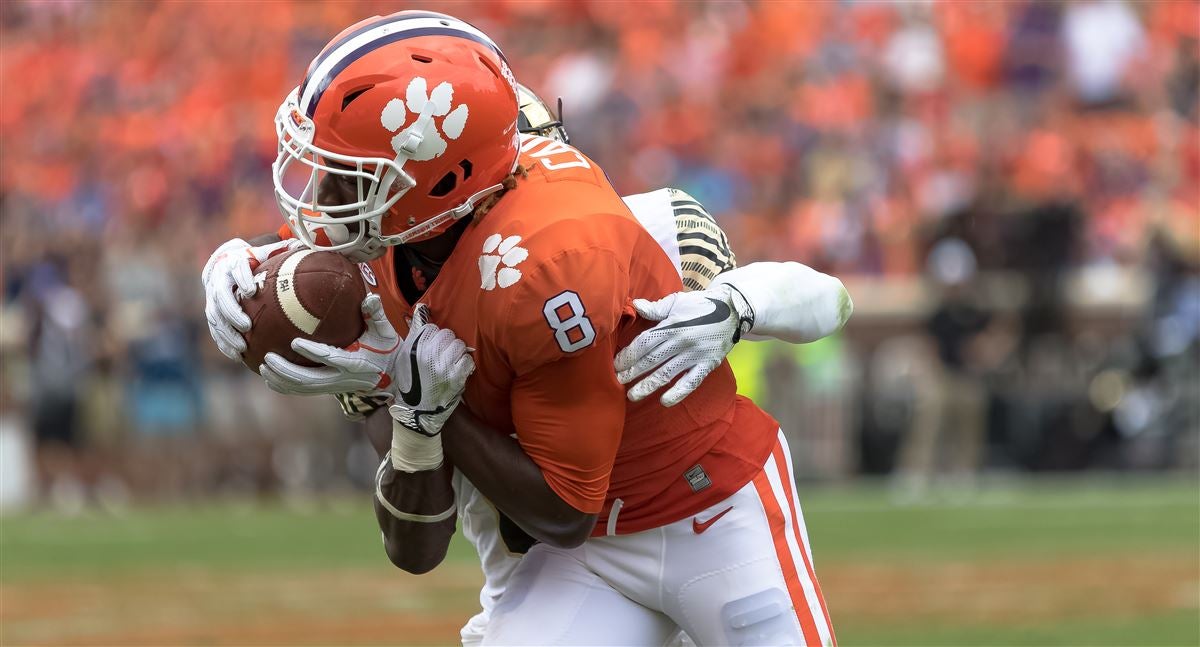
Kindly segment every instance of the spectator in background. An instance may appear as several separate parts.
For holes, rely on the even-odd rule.
[[[1067,72],[1077,98],[1085,105],[1103,105],[1119,98],[1126,75],[1132,72],[1132,65],[1143,50],[1145,44],[1142,26],[1134,10],[1124,2],[1109,0],[1086,0],[1067,3],[1062,25],[1063,39],[1066,45]]]
[[[897,473],[902,496],[920,497],[937,478],[943,477],[944,484],[956,488],[971,488],[980,465],[983,445],[986,439],[985,428],[988,395],[979,346],[992,320],[991,313],[980,302],[976,258],[969,246],[958,238],[944,238],[934,245],[927,262],[929,279],[939,293],[936,307],[927,321],[926,327],[935,355],[926,370],[916,378],[912,424],[901,446]]]
[[[1027,349],[1038,343],[1068,353],[1073,340],[1060,279],[1088,268],[1145,268],[1159,252],[1145,243],[1166,211],[1179,231],[1200,231],[1200,4],[1193,1],[1127,2],[657,2],[632,4],[586,1],[555,3],[494,2],[458,4],[452,9],[503,41],[517,78],[550,97],[561,95],[580,145],[611,173],[614,186],[626,195],[664,185],[682,186],[709,206],[747,260],[801,258],[825,272],[892,281],[921,276],[926,236],[964,208],[976,212],[954,235],[972,247],[981,272],[1014,271],[1032,294],[1024,328]],[[256,394],[258,377],[196,353],[193,331],[203,326],[194,276],[212,248],[235,232],[273,229],[280,224],[267,173],[277,144],[270,125],[280,97],[300,80],[312,48],[358,17],[395,10],[383,1],[238,3],[237,12],[220,2],[9,2],[0,13],[0,129],[5,163],[0,167],[0,272],[6,283],[4,310],[17,320],[47,316],[9,284],[51,258],[88,257],[87,268],[142,267],[129,281],[101,280],[114,270],[72,272],[62,279],[100,322],[107,387],[168,395],[170,412],[134,397],[104,425],[123,434],[128,419],[146,429],[175,429],[188,450],[218,435],[223,463],[201,479],[215,480],[234,460],[253,465],[232,469],[267,490],[279,479],[270,456],[287,441],[272,430],[288,414],[302,427],[310,416]],[[1186,277],[1159,272],[1162,293],[1185,294]],[[247,435],[261,439],[261,460],[228,449],[245,445]],[[33,360],[14,347],[0,364],[11,367]],[[1047,390],[1038,386],[1012,398],[1027,405]],[[322,438],[312,437],[306,455],[322,456]],[[28,427],[38,404],[20,399]],[[1073,403],[1084,397],[1073,384],[1061,396]],[[90,398],[101,407],[115,400],[111,394]],[[214,395],[198,407],[199,385]]]
[[[31,267],[23,290],[29,316],[30,381],[31,413],[40,491],[43,498],[66,512],[78,512],[84,504],[86,496],[82,452],[84,448],[80,411],[84,386],[87,382],[92,361],[90,350],[91,315],[86,302],[77,291],[67,284],[59,265],[47,259]]]

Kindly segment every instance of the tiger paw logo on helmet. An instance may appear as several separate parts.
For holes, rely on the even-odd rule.
[[[391,143],[397,154],[407,134],[403,132],[411,113],[415,120],[428,103],[433,103],[432,116],[442,117],[440,130],[435,120],[429,120],[422,134],[423,139],[411,159],[415,161],[427,161],[441,156],[447,149],[446,137],[454,141],[462,134],[470,111],[465,103],[451,109],[454,91],[453,86],[448,82],[441,82],[429,93],[427,80],[422,77],[414,77],[407,87],[405,99],[394,98],[386,104],[381,114],[381,123],[388,131],[396,134]]]
[[[522,276],[521,271],[515,267],[528,258],[528,251],[518,245],[522,238],[516,235],[505,238],[500,234],[493,234],[484,241],[481,257],[479,259],[479,266],[481,274],[481,289],[489,291],[498,288],[506,288],[516,283]]]

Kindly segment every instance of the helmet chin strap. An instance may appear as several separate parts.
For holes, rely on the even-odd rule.
[[[457,221],[473,212],[477,202],[487,196],[504,189],[504,184],[498,183],[482,190],[469,197],[461,204],[437,215],[424,222],[401,233],[389,236],[381,236],[377,238],[384,246],[391,246],[405,243],[422,236],[445,224]]]

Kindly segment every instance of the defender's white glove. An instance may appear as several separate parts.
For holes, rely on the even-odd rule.
[[[209,258],[202,272],[202,280],[206,296],[205,313],[210,333],[221,353],[236,362],[247,348],[242,334],[250,330],[251,322],[240,305],[239,300],[253,296],[258,289],[252,274],[260,264],[275,255],[304,245],[299,240],[289,239],[262,246],[254,247],[241,239],[233,239],[221,245]]]
[[[397,401],[388,409],[394,421],[390,456],[394,469],[411,472],[438,468],[444,460],[440,435],[443,426],[460,402],[468,379],[475,367],[469,348],[449,330],[428,323],[428,308],[420,303],[415,310],[409,333],[402,345],[396,369]]]
[[[753,328],[754,310],[735,288],[727,284],[708,290],[673,294],[653,302],[635,298],[633,305],[641,317],[661,323],[642,333],[616,356],[614,364],[619,382],[626,384],[647,373],[653,371],[628,391],[630,401],[640,401],[686,371],[685,375],[659,399],[666,408],[675,405],[696,389],[709,373],[717,367],[744,333]]]
[[[393,379],[395,363],[400,351],[400,338],[386,317],[380,297],[370,293],[360,306],[368,327],[361,337],[348,347],[341,348],[297,338],[291,344],[292,350],[321,365],[314,367],[300,366],[275,353],[268,353],[259,371],[269,387],[278,392],[290,395],[303,395],[357,393],[387,396],[389,400],[396,395],[396,386]]]
[[[622,383],[627,383],[654,369],[652,373],[629,390],[628,397],[634,401],[641,400],[685,371],[685,375],[661,397],[663,406],[672,406],[690,394],[725,357],[739,338],[771,338],[793,343],[806,343],[818,340],[839,330],[853,313],[853,302],[840,280],[796,262],[758,262],[721,273],[705,291],[674,294],[652,303],[636,299],[633,304],[641,316],[661,323],[642,333],[615,357],[614,366]]]

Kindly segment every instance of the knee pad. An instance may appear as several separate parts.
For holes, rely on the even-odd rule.
[[[786,592],[777,588],[771,588],[726,603],[721,609],[721,617],[730,645],[803,645],[804,641],[790,598]]]

